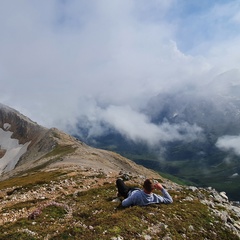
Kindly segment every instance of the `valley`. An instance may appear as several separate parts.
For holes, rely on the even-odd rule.
[[[128,134],[106,123],[102,123],[106,130],[100,135],[94,136],[93,134],[89,135],[90,128],[81,129],[84,124],[80,118],[77,125],[77,129],[73,135],[88,144],[95,147],[114,151],[146,167],[162,173],[167,174],[172,178],[179,178],[183,182],[197,186],[212,186],[221,191],[226,191],[231,199],[236,201],[240,201],[240,157],[239,153],[240,125],[240,73],[236,70],[236,77],[232,79],[232,71],[226,72],[218,76],[206,85],[201,86],[199,89],[192,88],[179,90],[174,93],[161,93],[152,98],[142,106],[141,112],[149,121],[149,125],[154,126],[159,133],[156,138],[154,131],[155,140],[154,145],[144,138],[144,133],[135,139],[131,138]]]

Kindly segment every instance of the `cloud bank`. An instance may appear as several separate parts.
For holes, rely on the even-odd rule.
[[[18,110],[40,124],[49,127],[54,126],[66,131],[68,125],[75,125],[79,118],[85,118],[92,128],[91,135],[100,134],[103,130],[98,127],[101,121],[106,122],[132,140],[143,139],[152,144],[162,138],[168,141],[181,138],[179,132],[186,132],[185,137],[190,138],[198,133],[200,129],[196,126],[185,125],[179,126],[165,123],[161,126],[152,124],[140,111],[142,105],[150,98],[162,92],[176,92],[190,85],[197,89],[220,73],[239,66],[240,49],[239,45],[240,19],[239,15],[240,5],[238,1],[213,1],[189,2],[177,0],[132,1],[122,0],[101,0],[97,1],[73,0],[69,1],[59,0],[48,1],[26,0],[13,2],[6,0],[2,0],[0,11],[0,28],[1,32],[0,47],[0,77],[1,89],[0,102]],[[144,137],[139,133],[140,128],[144,133]]]
[[[202,129],[195,125],[191,125],[187,123],[177,124],[171,124],[166,121],[158,125],[151,123],[150,119],[145,115],[135,110],[128,106],[109,106],[108,108],[98,111],[94,111],[98,114],[94,121],[92,118],[93,125],[86,127],[91,130],[89,132],[88,137],[92,137],[105,134],[108,130],[104,128],[103,124],[109,126],[114,129],[115,129],[127,138],[133,141],[137,142],[142,141],[146,142],[149,146],[153,147],[161,143],[177,140],[188,141],[192,141],[200,138],[202,133]]]
[[[217,147],[224,151],[233,151],[236,155],[240,156],[240,136],[224,136],[220,138],[219,138],[216,144]]]

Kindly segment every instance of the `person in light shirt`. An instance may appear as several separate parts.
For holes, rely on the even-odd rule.
[[[136,205],[141,206],[145,206],[151,204],[161,204],[159,203],[169,204],[173,202],[172,198],[165,188],[159,183],[155,183],[151,180],[150,179],[146,179],[143,184],[143,189],[137,188],[133,188],[126,186],[123,180],[121,179],[117,179],[116,184],[118,191],[118,196],[120,196],[124,197],[124,199],[121,203],[123,207],[135,206]],[[153,193],[154,189],[161,191],[162,195],[163,196]]]

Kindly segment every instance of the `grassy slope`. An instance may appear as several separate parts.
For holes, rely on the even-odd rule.
[[[8,180],[0,183],[0,188],[2,191],[7,187],[12,187],[13,191],[8,193],[9,196],[2,196],[2,200],[9,199],[13,199],[30,191],[30,190],[38,192],[42,186],[47,189],[57,185],[55,192],[46,199],[22,200],[17,202],[11,201],[0,210],[0,217],[12,212],[27,211],[30,213],[35,210],[41,208],[42,212],[34,219],[29,219],[26,217],[19,218],[13,222],[5,222],[0,229],[0,239],[66,239],[110,239],[114,237],[120,236],[124,239],[144,239],[144,236],[150,236],[154,239],[160,239],[169,235],[173,239],[239,239],[227,230],[219,220],[211,215],[207,207],[199,202],[194,193],[186,190],[175,190],[169,191],[174,199],[174,203],[170,205],[154,205],[146,207],[123,208],[117,203],[111,201],[116,195],[116,190],[114,182],[107,179],[101,174],[95,172],[83,177],[82,173],[75,174],[71,175],[71,181],[77,184],[72,188],[65,186],[59,184],[70,179],[68,172],[57,172],[37,172],[29,176]],[[85,190],[82,188],[87,180],[95,182],[101,181],[102,185],[98,187],[92,187]],[[195,199],[192,201],[186,201],[186,197],[190,194]],[[56,196],[53,205],[45,205]],[[60,188],[61,191],[66,190],[65,194],[59,194]]]

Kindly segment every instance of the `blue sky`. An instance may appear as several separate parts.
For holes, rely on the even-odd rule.
[[[132,119],[139,119],[138,125],[157,133],[156,126],[151,125],[148,119],[139,112],[140,107],[152,97],[162,92],[175,92],[183,90],[189,86],[197,89],[212,81],[216,76],[229,70],[239,68],[240,56],[240,28],[240,2],[235,0],[224,1],[160,0],[147,1],[143,0],[104,0],[92,1],[72,0],[66,1],[54,0],[48,1],[28,0],[16,1],[2,0],[0,4],[0,75],[1,91],[0,102],[18,110],[40,124],[49,127],[53,126],[65,130],[67,125],[74,125],[79,117],[85,117],[92,125],[94,131],[100,133],[102,129],[96,128],[102,120],[111,123],[118,115],[120,120],[131,114]],[[116,122],[115,127],[127,132],[134,123],[133,121],[120,126]],[[132,131],[132,139],[136,135]]]
[[[226,41],[239,36],[240,27],[239,16],[240,5],[239,1],[224,0],[214,1],[177,1],[178,3],[173,5],[173,7],[170,11],[169,22],[172,18],[173,23],[176,23],[177,26],[175,38],[178,43],[179,48],[184,52],[188,52],[192,54],[205,54],[201,51],[208,51],[208,48],[211,48],[215,43],[218,44],[219,42]],[[197,48],[202,45],[206,46],[206,48]]]

